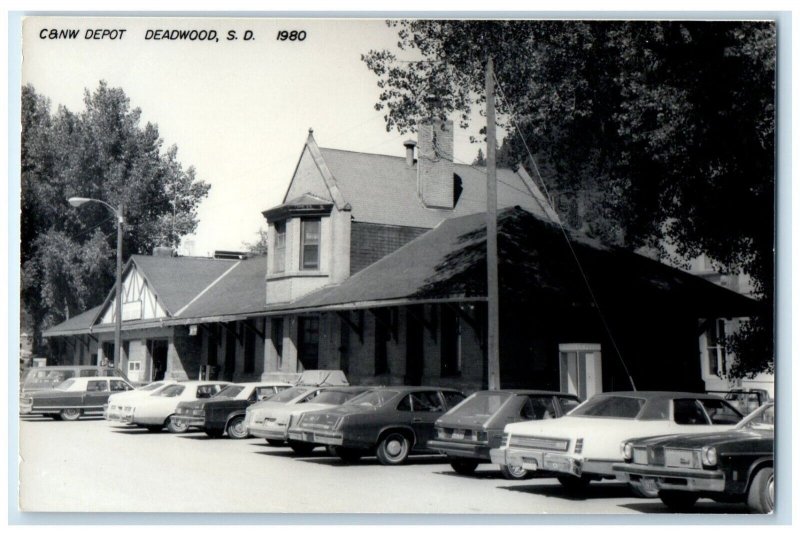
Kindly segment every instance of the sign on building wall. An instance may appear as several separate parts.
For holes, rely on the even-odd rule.
[[[122,305],[122,321],[136,320],[140,320],[142,317],[142,303],[140,299],[136,301],[124,302]]]

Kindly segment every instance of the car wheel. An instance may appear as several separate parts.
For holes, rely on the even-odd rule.
[[[630,482],[629,486],[634,496],[641,498],[658,498],[658,490],[651,489],[647,489],[639,483]]]
[[[293,441],[288,441],[288,444],[290,447],[296,454],[305,456],[311,454],[314,449],[315,449],[316,445],[308,443]]]
[[[578,477],[571,475],[562,475],[557,477],[560,484],[570,493],[581,493],[586,491],[591,481],[591,479],[585,475]]]
[[[698,499],[698,495],[694,493],[682,491],[663,490],[658,493],[658,495],[661,500],[670,510],[678,512],[684,512],[690,510]]]
[[[453,469],[457,473],[461,475],[473,475],[478,465],[478,461],[468,460],[462,460],[454,459],[450,460],[450,464]]]
[[[774,471],[772,467],[766,467],[759,470],[753,479],[748,492],[747,503],[750,508],[756,513],[767,514],[773,512],[774,508]]]
[[[244,416],[238,416],[231,419],[227,425],[227,429],[228,437],[232,439],[244,439],[248,437],[248,432],[246,427],[244,423],[245,419]]]
[[[383,465],[398,465],[403,463],[407,460],[411,447],[410,442],[406,436],[399,432],[390,432],[382,439],[378,446],[376,453],[379,462]]]
[[[214,429],[206,429],[205,432],[208,437],[214,438],[218,438],[222,437],[224,433],[222,430]]]
[[[338,457],[343,461],[347,463],[354,463],[360,460],[363,455],[363,451],[357,449],[341,447],[332,447],[331,449],[333,454]]]
[[[531,473],[525,469],[521,466],[511,465],[500,465],[501,473],[505,479],[512,480],[521,480],[531,478]]]
[[[60,415],[61,419],[68,421],[75,421],[79,419],[82,413],[80,409],[74,408],[65,409],[61,410]]]
[[[266,442],[271,446],[278,447],[283,446],[285,445],[285,441],[281,440],[271,439],[266,439]]]
[[[169,432],[174,433],[185,433],[188,429],[188,425],[184,423],[178,421],[174,416],[170,416],[167,420],[167,428]]]

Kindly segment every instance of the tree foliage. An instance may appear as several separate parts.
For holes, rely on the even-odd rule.
[[[200,202],[208,193],[210,186],[196,178],[194,168],[184,169],[178,160],[176,147],[163,148],[156,124],[140,124],[141,110],[132,107],[124,91],[101,82],[93,92],[85,91],[83,110],[76,113],[60,105],[53,114],[49,101],[28,84],[22,90],[21,199],[21,247],[23,307],[32,315],[37,329],[46,328],[101,302],[113,284],[116,258],[116,225],[114,217],[106,207],[93,202],[74,209],[66,200],[74,196],[100,199],[116,207],[123,203],[125,223],[123,258],[136,253],[148,253],[158,245],[177,247],[181,237],[194,231],[198,222],[196,212]]]
[[[756,295],[773,306],[775,76],[776,40],[774,23],[742,21],[689,22],[685,21],[388,21],[398,32],[397,50],[371,50],[361,58],[377,77],[380,96],[375,108],[386,111],[386,129],[412,130],[420,119],[457,116],[465,127],[473,110],[484,107],[485,64],[490,54],[494,61],[499,97],[499,121],[507,135],[497,159],[507,165],[522,162],[532,169],[527,148],[532,152],[544,186],[553,193],[575,195],[585,201],[584,231],[599,238],[632,248],[649,247],[663,252],[665,235],[684,259],[706,254],[722,271],[747,273],[753,278]],[[741,370],[769,369],[772,365],[771,312],[752,321],[752,332],[739,342]]]

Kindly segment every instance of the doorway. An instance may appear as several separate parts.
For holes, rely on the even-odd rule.
[[[151,381],[159,381],[164,379],[167,366],[168,340],[164,339],[151,339],[147,341],[147,350],[152,364],[151,373]]]
[[[602,384],[602,367],[601,346],[597,344],[559,344],[560,391],[574,394],[585,400],[603,391]]]
[[[238,323],[234,323],[226,331],[225,356],[223,375],[223,380],[228,381],[233,381],[236,364],[237,332]]]
[[[421,385],[423,373],[423,324],[424,306],[415,305],[407,307],[406,324],[406,376],[404,381],[408,385]]]

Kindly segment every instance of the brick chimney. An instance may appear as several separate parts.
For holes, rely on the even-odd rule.
[[[418,189],[418,194],[426,207],[452,209],[454,205],[454,175],[453,152],[454,138],[452,121],[435,121],[427,123],[422,123],[417,125],[418,139],[417,149]]]
[[[409,139],[404,142],[403,144],[406,149],[406,163],[408,167],[413,167],[414,163],[414,149],[417,144],[417,142],[413,140]]]

